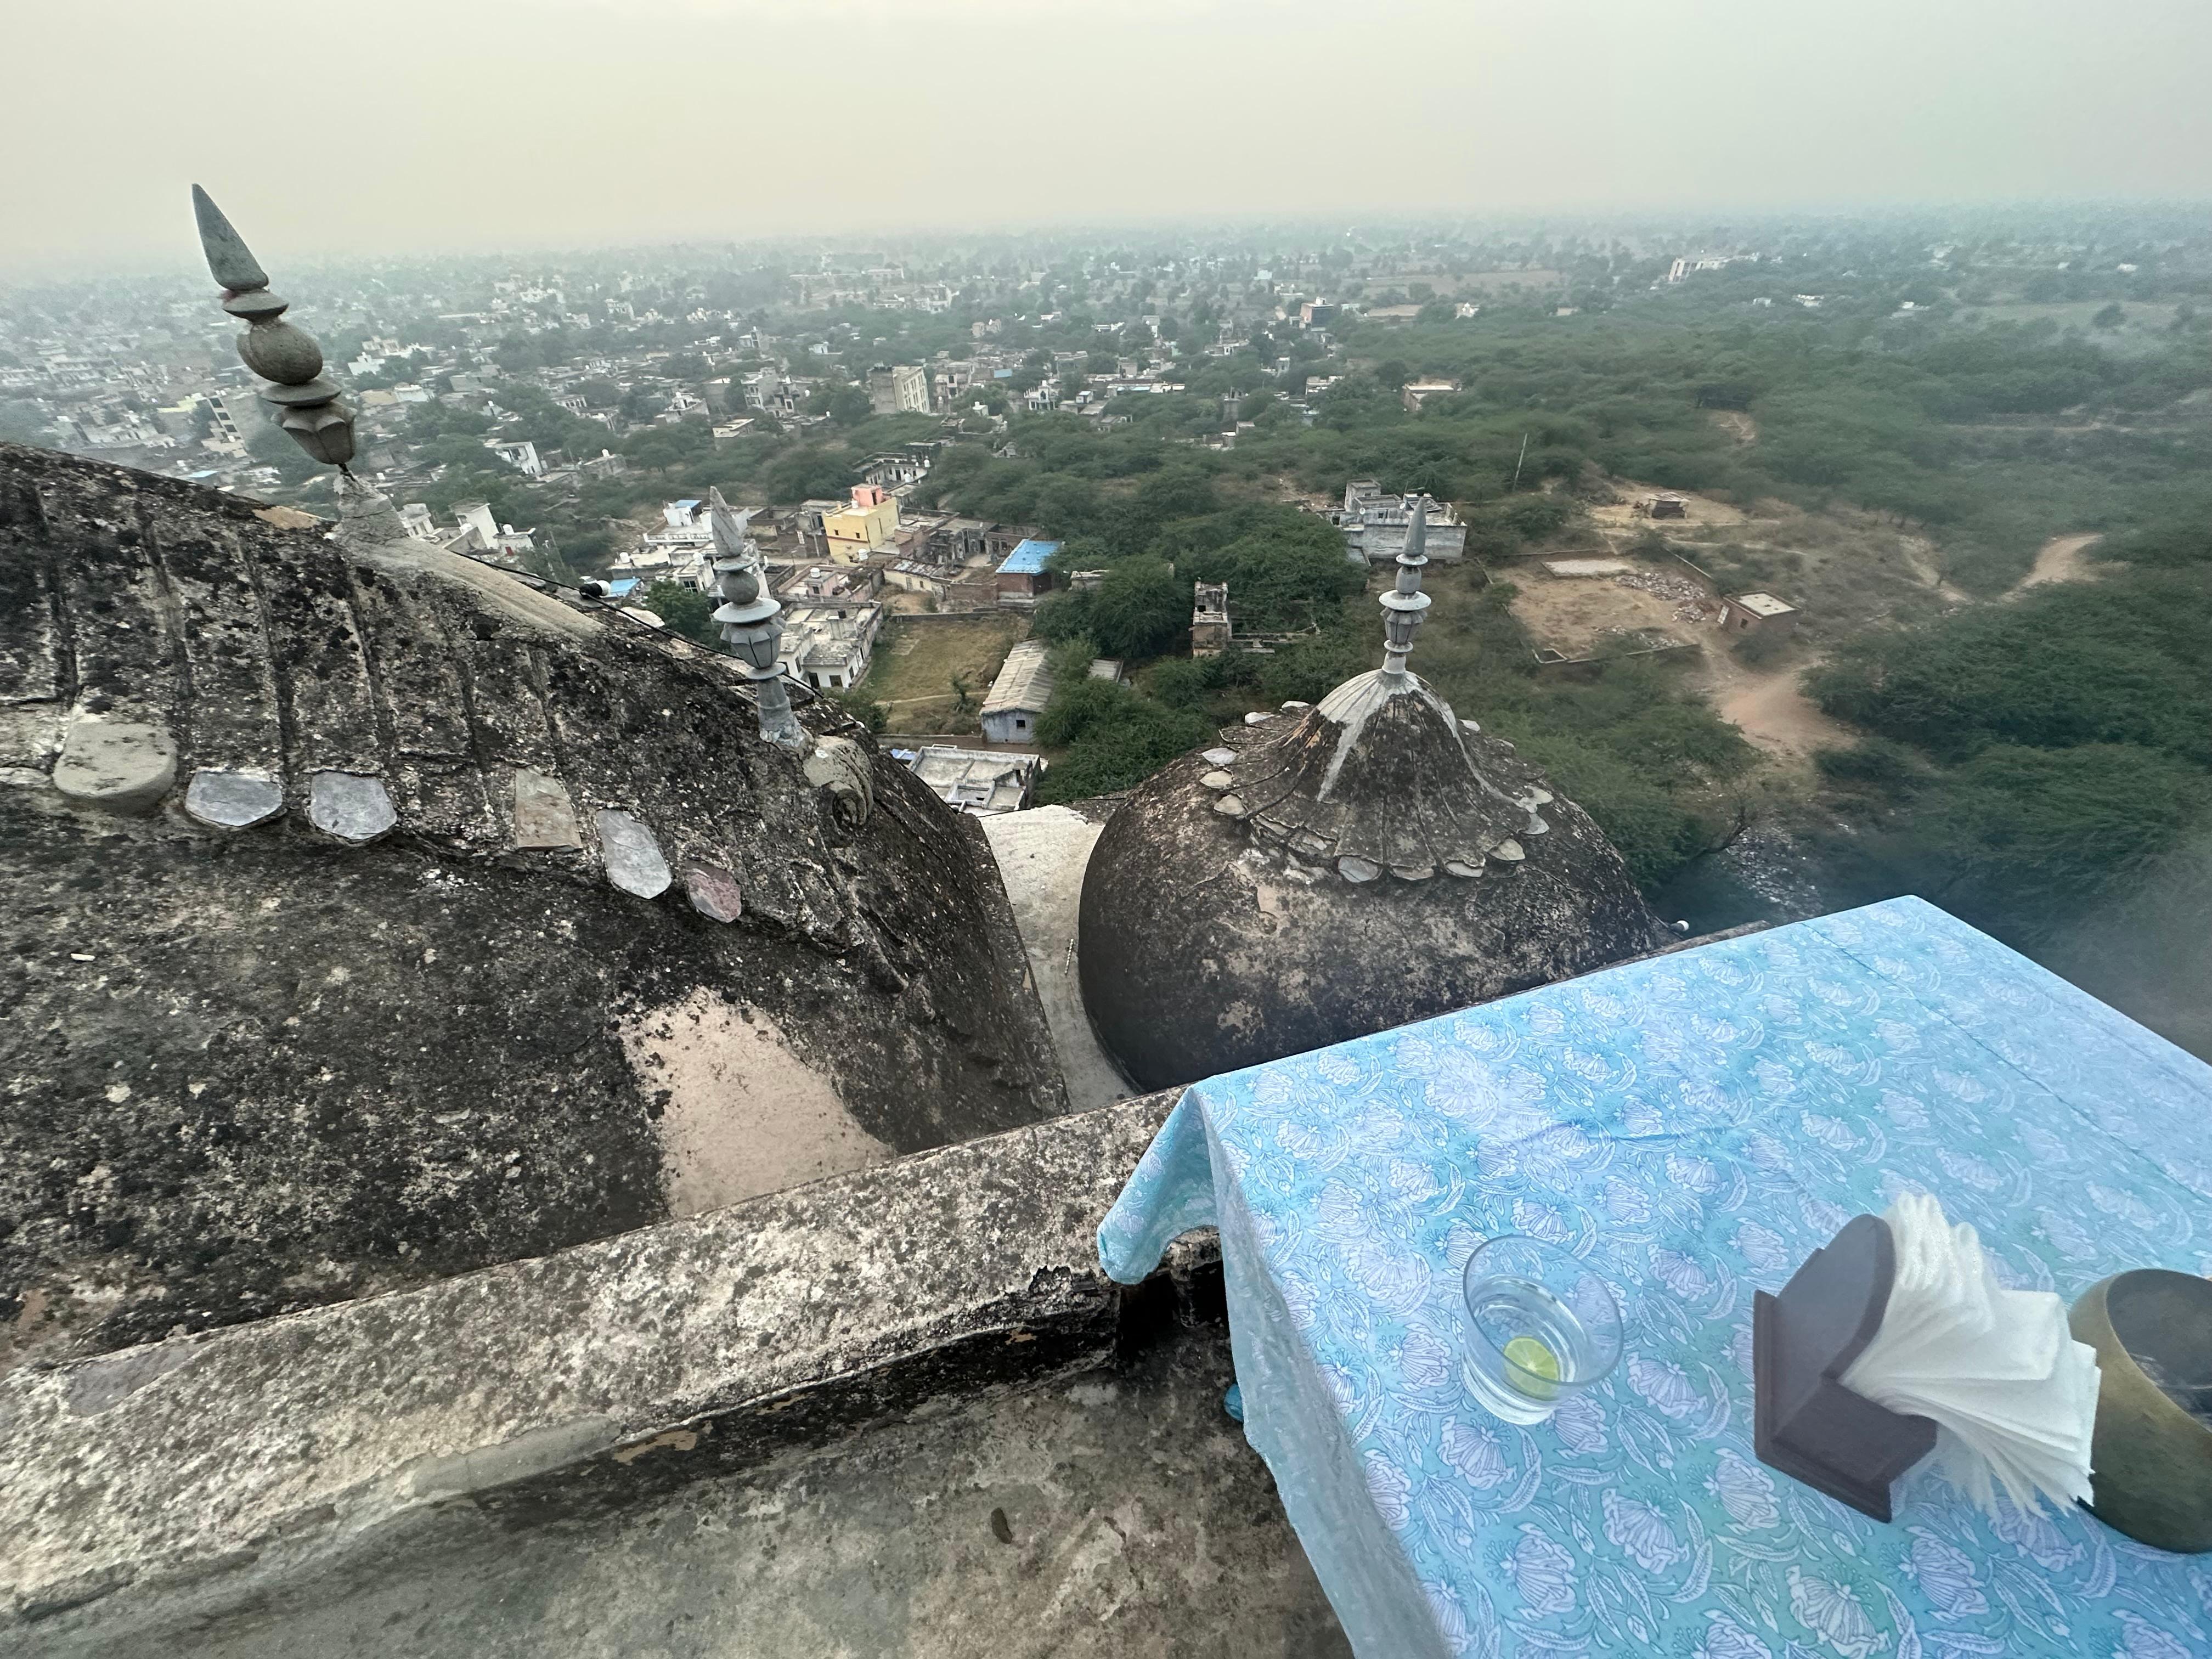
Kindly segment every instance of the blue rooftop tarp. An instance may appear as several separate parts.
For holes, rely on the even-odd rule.
[[[1044,570],[1047,560],[1060,550],[1061,544],[1057,541],[1046,541],[1030,538],[1020,542],[999,568],[999,574],[1039,574]]]
[[[612,580],[608,585],[611,594],[616,598],[626,597],[640,586],[641,580],[635,578]]]

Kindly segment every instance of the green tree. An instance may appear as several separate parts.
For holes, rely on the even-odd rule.
[[[2088,744],[2059,750],[2002,745],[1985,750],[1953,775],[1937,793],[1932,815],[1938,848],[1953,860],[1963,883],[2016,916],[2068,905],[2124,880],[2170,846],[2201,815],[2212,794],[2205,771],[2166,754],[2134,744]]]
[[[719,628],[712,620],[715,600],[686,586],[665,580],[653,581],[645,591],[643,606],[660,617],[671,630],[697,643],[719,650],[722,644]]]
[[[763,472],[762,485],[770,502],[792,503],[811,499],[842,497],[857,476],[849,459],[843,454],[817,447],[802,447],[781,455]]]
[[[888,710],[884,703],[865,696],[856,690],[830,690],[824,694],[866,726],[871,732],[880,733],[888,728]]]
[[[1087,633],[1104,654],[1131,659],[1146,659],[1173,651],[1187,635],[1192,601],[1190,582],[1178,578],[1166,561],[1143,557],[1125,560],[1109,568],[1097,588],[1058,597],[1040,609],[1038,631],[1048,639],[1062,640]]]
[[[1089,678],[1062,675],[1038,726],[1039,742],[1048,747],[1065,747],[1068,751],[1048,769],[1038,791],[1041,803],[1066,802],[1131,787],[1171,760],[1205,742],[1213,728],[1199,714],[1170,708],[1125,686]]]

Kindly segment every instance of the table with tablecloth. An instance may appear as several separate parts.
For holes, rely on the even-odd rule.
[[[1100,1230],[1101,1259],[1117,1280],[1140,1281],[1179,1232],[1218,1226],[1246,1434],[1269,1466],[1304,1550],[1362,1659],[1447,1655],[1668,1654],[1709,1659],[1908,1659],[2045,1653],[2171,1659],[2212,1653],[2212,1562],[2142,1547],[2078,1510],[1984,1516],[1929,1472],[1910,1476],[1886,1527],[1779,1474],[1753,1455],[1751,1306],[1850,1218],[1918,1188],[1978,1230],[2008,1283],[2073,1297],[2105,1274],[2143,1265],[2212,1272],[2212,1068],[1929,904],[1903,899],[1638,961],[1409,1027],[1213,1079],[1186,1091]],[[1613,1376],[1530,1428],[1494,1419],[1465,1395],[1460,1271],[1479,1242],[1507,1232],[1556,1241],[1584,1256],[1620,1292],[1626,1351]]]

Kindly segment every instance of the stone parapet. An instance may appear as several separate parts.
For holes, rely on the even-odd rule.
[[[1060,1375],[1219,1309],[1211,1239],[1187,1240],[1152,1283],[1127,1291],[1105,1279],[1096,1258],[1095,1229],[1173,1103],[1167,1092],[899,1160],[692,1217],[403,1292],[0,1376],[0,1623],[12,1650],[78,1651],[96,1634],[189,1607],[233,1607],[270,1583],[390,1543],[460,1503],[527,1520],[583,1516],[678,1482],[727,1473],[918,1407],[934,1397]]]

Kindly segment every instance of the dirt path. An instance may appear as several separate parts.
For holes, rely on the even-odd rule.
[[[2039,550],[2031,571],[2009,591],[2008,597],[2047,583],[2094,579],[2098,570],[2083,557],[2087,548],[2100,538],[2095,533],[2059,536],[2051,539]]]
[[[1716,653],[1708,653],[1713,670],[1706,694],[1720,717],[1736,726],[1751,744],[1775,758],[1794,763],[1808,763],[1815,750],[1853,746],[1858,739],[1853,731],[1823,714],[1804,693],[1800,677],[1818,664],[1800,663],[1773,672],[1749,670]]]

